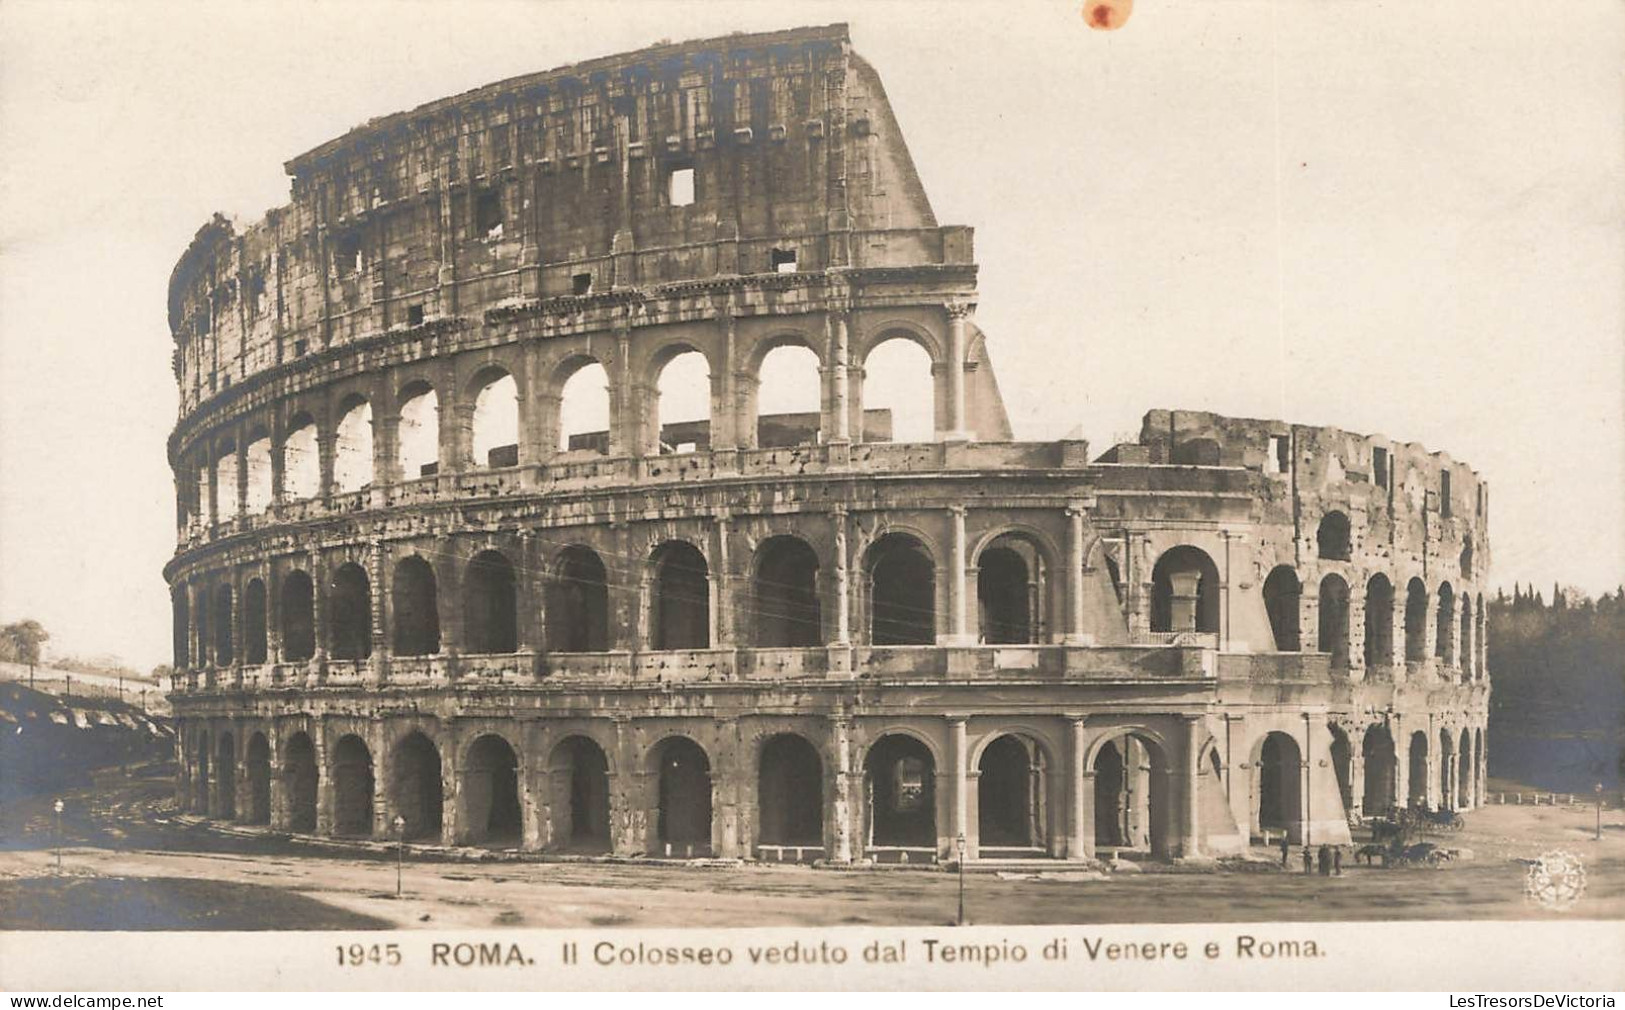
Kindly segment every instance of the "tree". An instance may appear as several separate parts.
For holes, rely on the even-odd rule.
[[[28,665],[32,668],[41,661],[41,645],[51,637],[39,622],[31,619],[26,619],[0,627],[0,655],[9,661]]]

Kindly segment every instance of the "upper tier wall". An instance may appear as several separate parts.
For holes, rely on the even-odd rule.
[[[259,372],[373,335],[442,318],[481,318],[485,310],[522,301],[730,275],[972,262],[969,229],[938,227],[876,73],[852,53],[844,24],[661,46],[507,81],[377,120],[289,162],[293,201],[242,231],[220,215],[202,228],[170,278],[169,311],[183,414]]]

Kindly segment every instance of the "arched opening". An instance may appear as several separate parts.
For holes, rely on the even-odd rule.
[[[335,490],[340,493],[357,491],[373,482],[373,437],[371,404],[365,401],[358,401],[346,408],[335,430],[333,476]]]
[[[512,563],[499,551],[487,550],[479,553],[469,562],[464,581],[465,605],[465,634],[468,652],[476,654],[512,653],[518,650],[517,623],[517,601],[515,575]]]
[[[1473,801],[1475,805],[1484,801],[1486,793],[1486,784],[1484,780],[1485,765],[1484,758],[1484,741],[1482,729],[1474,729],[1473,736],[1472,761],[1473,765]]]
[[[1451,781],[1454,771],[1455,751],[1449,731],[1441,728],[1439,735],[1438,786],[1439,809],[1453,809],[1455,796]]]
[[[216,752],[215,773],[217,784],[216,788],[218,799],[216,810],[217,816],[226,820],[235,820],[237,815],[235,786],[236,757],[233,734],[224,731],[219,738]]]
[[[172,657],[173,667],[177,670],[183,670],[191,666],[189,645],[190,633],[190,606],[188,594],[184,585],[177,585],[172,591]]]
[[[313,657],[315,649],[314,618],[313,612],[314,596],[311,578],[304,571],[292,570],[281,580],[279,613],[281,628],[282,660],[286,662],[305,662]]]
[[[1426,659],[1426,617],[1428,609],[1428,598],[1425,586],[1421,580],[1413,577],[1408,583],[1405,616],[1405,657],[1408,662],[1420,662]]]
[[[194,640],[194,653],[200,666],[208,666],[212,664],[212,638],[210,620],[209,622],[211,593],[207,587],[200,587],[196,599],[195,627],[193,636]]]
[[[518,788],[518,758],[512,746],[498,734],[486,734],[474,741],[467,754],[460,799],[462,807],[463,842],[499,848],[518,846],[521,836],[522,819]]]
[[[409,733],[396,745],[392,762],[391,797],[396,814],[405,822],[401,834],[403,840],[438,840],[442,837],[443,817],[443,796],[442,763],[438,749],[425,733],[414,731]]]
[[[401,559],[394,568],[391,591],[394,653],[399,656],[423,656],[440,652],[440,631],[438,618],[437,585],[432,567],[421,556],[413,555]]]
[[[1332,560],[1351,560],[1351,539],[1350,522],[1346,514],[1340,511],[1330,511],[1322,518],[1318,526],[1316,537],[1318,558]]]
[[[291,736],[285,746],[283,775],[288,791],[288,826],[291,831],[308,833],[316,831],[317,820],[318,767],[313,742],[307,733],[300,731]]]
[[[1464,730],[1458,748],[1458,772],[1456,782],[1456,808],[1462,810],[1470,809],[1473,805],[1473,770],[1470,731]]]
[[[259,514],[265,512],[273,502],[272,448],[270,437],[262,432],[245,446],[245,507],[248,514]]]
[[[214,657],[217,666],[230,666],[234,662],[233,637],[233,593],[230,585],[222,584],[215,588],[211,620],[212,624]]]
[[[1332,667],[1345,669],[1349,664],[1349,590],[1346,582],[1337,574],[1328,574],[1321,581],[1319,591],[1318,625],[1319,637],[1319,651],[1330,654]]]
[[[1167,550],[1158,559],[1153,569],[1153,593],[1150,619],[1152,632],[1175,633],[1192,632],[1216,634],[1219,628],[1219,576],[1215,564],[1205,551],[1189,545],[1180,545]]]
[[[216,446],[211,472],[214,477],[210,495],[215,503],[216,520],[223,523],[235,519],[239,512],[240,499],[238,493],[237,453],[235,441],[226,440]]]
[[[685,541],[669,541],[657,547],[652,557],[654,573],[650,614],[651,648],[655,650],[705,649],[710,647],[710,601],[708,571],[705,558],[697,548]]]
[[[1263,589],[1266,610],[1271,628],[1276,650],[1282,652],[1297,652],[1301,650],[1300,617],[1301,583],[1294,569],[1286,565],[1280,565],[1272,569],[1264,582]]]
[[[248,806],[246,822],[251,825],[269,825],[271,817],[271,763],[269,742],[264,734],[256,731],[250,738],[247,745],[245,767],[248,792]]]
[[[1463,547],[1459,557],[1459,567],[1461,576],[1465,580],[1470,580],[1473,576],[1474,550],[1473,545],[1469,540]]]
[[[606,852],[611,850],[608,766],[605,754],[596,742],[584,736],[571,736],[560,742],[553,752],[549,765],[550,780],[551,844],[552,848],[576,852]]]
[[[328,610],[329,624],[329,655],[336,660],[363,660],[371,655],[371,595],[367,577],[360,565],[352,562],[343,564],[336,569],[330,581]]]
[[[267,601],[264,582],[258,578],[252,578],[244,588],[242,623],[244,662],[251,665],[265,664],[268,657]]]
[[[213,816],[211,804],[211,763],[212,759],[210,734],[203,732],[196,742],[193,805],[193,810],[206,818]]]
[[[1375,724],[1367,728],[1362,745],[1364,780],[1363,811],[1368,816],[1380,816],[1396,806],[1397,759],[1395,744],[1391,734],[1384,724]]]
[[[685,453],[708,449],[711,443],[712,431],[710,412],[711,378],[709,364],[704,354],[694,350],[685,350],[678,353],[664,364],[659,373],[655,408],[659,454]]]
[[[1474,671],[1476,679],[1482,680],[1487,676],[1486,661],[1488,647],[1487,632],[1487,607],[1481,595],[1476,609],[1478,653],[1475,657]]]
[[[1367,668],[1372,669],[1391,666],[1393,658],[1393,628],[1394,594],[1393,586],[1385,575],[1378,573],[1368,580],[1365,595],[1364,624],[1364,660]]]
[[[818,443],[821,439],[821,405],[820,362],[817,354],[806,346],[795,344],[775,347],[766,354],[757,373],[757,383],[754,393],[753,415],[756,419],[756,445],[765,448]]]
[[[855,438],[863,442],[925,442],[934,440],[936,428],[934,368],[930,353],[910,337],[898,336],[885,339],[872,348],[862,363],[859,400],[863,408]]]
[[[871,643],[878,646],[935,644],[936,634],[934,564],[925,546],[914,537],[900,532],[882,535],[871,547],[865,556],[871,606]]]
[[[1260,831],[1284,831],[1290,841],[1301,843],[1303,839],[1302,786],[1304,767],[1298,743],[1290,734],[1274,731],[1267,734],[1261,743],[1255,764],[1257,779],[1255,806],[1256,824]]]
[[[1151,739],[1138,733],[1131,732],[1113,737],[1102,744],[1094,759],[1095,784],[1094,829],[1097,851],[1102,854],[1123,853],[1146,853],[1164,859],[1170,854],[1169,825],[1171,814],[1171,798],[1169,794],[1169,766],[1162,748]]]
[[[1429,764],[1428,754],[1429,742],[1426,732],[1417,731],[1412,734],[1408,754],[1408,790],[1407,801],[1409,806],[1418,809],[1427,807]]]
[[[517,385],[513,377],[504,371],[494,370],[482,374],[475,384],[471,429],[471,451],[474,467],[500,468],[517,465],[520,423]]]
[[[434,389],[425,384],[416,384],[404,391],[398,425],[398,458],[402,479],[411,480],[438,474],[440,435],[438,396]]]
[[[548,610],[546,616],[548,645],[552,651],[564,653],[600,652],[609,649],[608,628],[609,612],[607,578],[604,564],[596,552],[586,546],[572,545],[561,552],[550,589]]]
[[[374,780],[370,751],[362,739],[352,733],[339,738],[333,753],[333,834],[341,836],[368,836],[372,835]]]
[[[1352,783],[1352,750],[1348,737],[1341,727],[1334,723],[1329,723],[1328,727],[1331,737],[1330,753],[1344,814],[1354,811],[1354,797]]]
[[[1044,558],[1032,543],[1021,537],[1003,535],[980,553],[977,565],[977,581],[980,641],[990,644],[1031,644],[1042,640],[1042,589],[1045,582]]]
[[[802,736],[792,733],[782,733],[772,737],[763,745],[759,760],[757,794],[759,825],[759,845],[821,847],[823,843],[823,775],[821,759],[815,747]]]
[[[1047,771],[1044,753],[1036,740],[1023,735],[1005,734],[989,743],[978,760],[977,807],[978,842],[981,855],[997,855],[989,849],[1043,850],[1047,844]],[[1009,853],[1015,855],[1034,853]]]
[[[817,555],[805,541],[793,536],[776,536],[765,540],[756,553],[753,624],[756,645],[766,648],[803,648],[817,646],[821,641],[821,611],[817,585],[819,564]]]
[[[1456,659],[1454,622],[1455,606],[1454,591],[1447,581],[1439,589],[1436,615],[1435,656],[1444,666],[1454,665]]]
[[[321,465],[316,425],[308,415],[300,415],[294,419],[283,442],[283,488],[285,497],[291,501],[313,498],[321,494]]]
[[[661,743],[652,754],[658,768],[658,798],[656,836],[664,854],[681,856],[706,855],[710,853],[713,802],[710,764],[707,755],[697,743],[684,737],[671,737]]]
[[[1471,595],[1463,592],[1461,613],[1459,663],[1464,681],[1471,680],[1474,666],[1474,654],[1473,631],[1474,625],[1473,602]]]
[[[210,460],[206,458],[200,460],[194,483],[197,520],[206,527],[212,522],[212,501],[214,497],[214,469]]]
[[[606,454],[610,451],[610,399],[608,374],[602,364],[594,360],[586,360],[561,384],[557,451],[561,452],[584,451]]]
[[[930,751],[921,741],[903,734],[891,734],[880,737],[869,750],[864,766],[869,848],[935,848],[937,841],[934,759]]]

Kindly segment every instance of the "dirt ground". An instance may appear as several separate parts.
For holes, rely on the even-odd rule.
[[[395,897],[397,865],[390,853],[317,853],[281,838],[231,838],[171,820],[169,782],[158,774],[125,778],[115,773],[99,777],[95,787],[65,797],[60,872],[56,869],[56,831],[48,797],[24,801],[0,810],[0,929],[307,929],[791,925],[935,925],[951,923],[957,911],[958,877],[943,870],[829,870],[773,865],[710,866],[566,862],[454,862],[409,855],[403,871],[403,897]],[[1288,921],[1558,918],[1625,919],[1625,819],[1617,809],[1604,812],[1602,841],[1595,840],[1595,807],[1493,806],[1469,813],[1467,830],[1433,837],[1441,845],[1471,849],[1474,858],[1441,867],[1367,868],[1346,859],[1342,877],[1306,876],[1261,863],[1196,872],[1084,873],[1058,862],[1051,873],[970,873],[965,876],[967,916],[976,923]],[[1554,848],[1580,857],[1588,874],[1584,896],[1566,913],[1547,910],[1525,896],[1526,862]]]

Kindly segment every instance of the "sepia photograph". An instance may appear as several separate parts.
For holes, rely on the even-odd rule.
[[[1625,987],[1625,4],[1267,0],[691,0],[237,3],[6,0],[0,11],[0,987],[12,992],[457,988],[1060,988],[1600,991]]]

